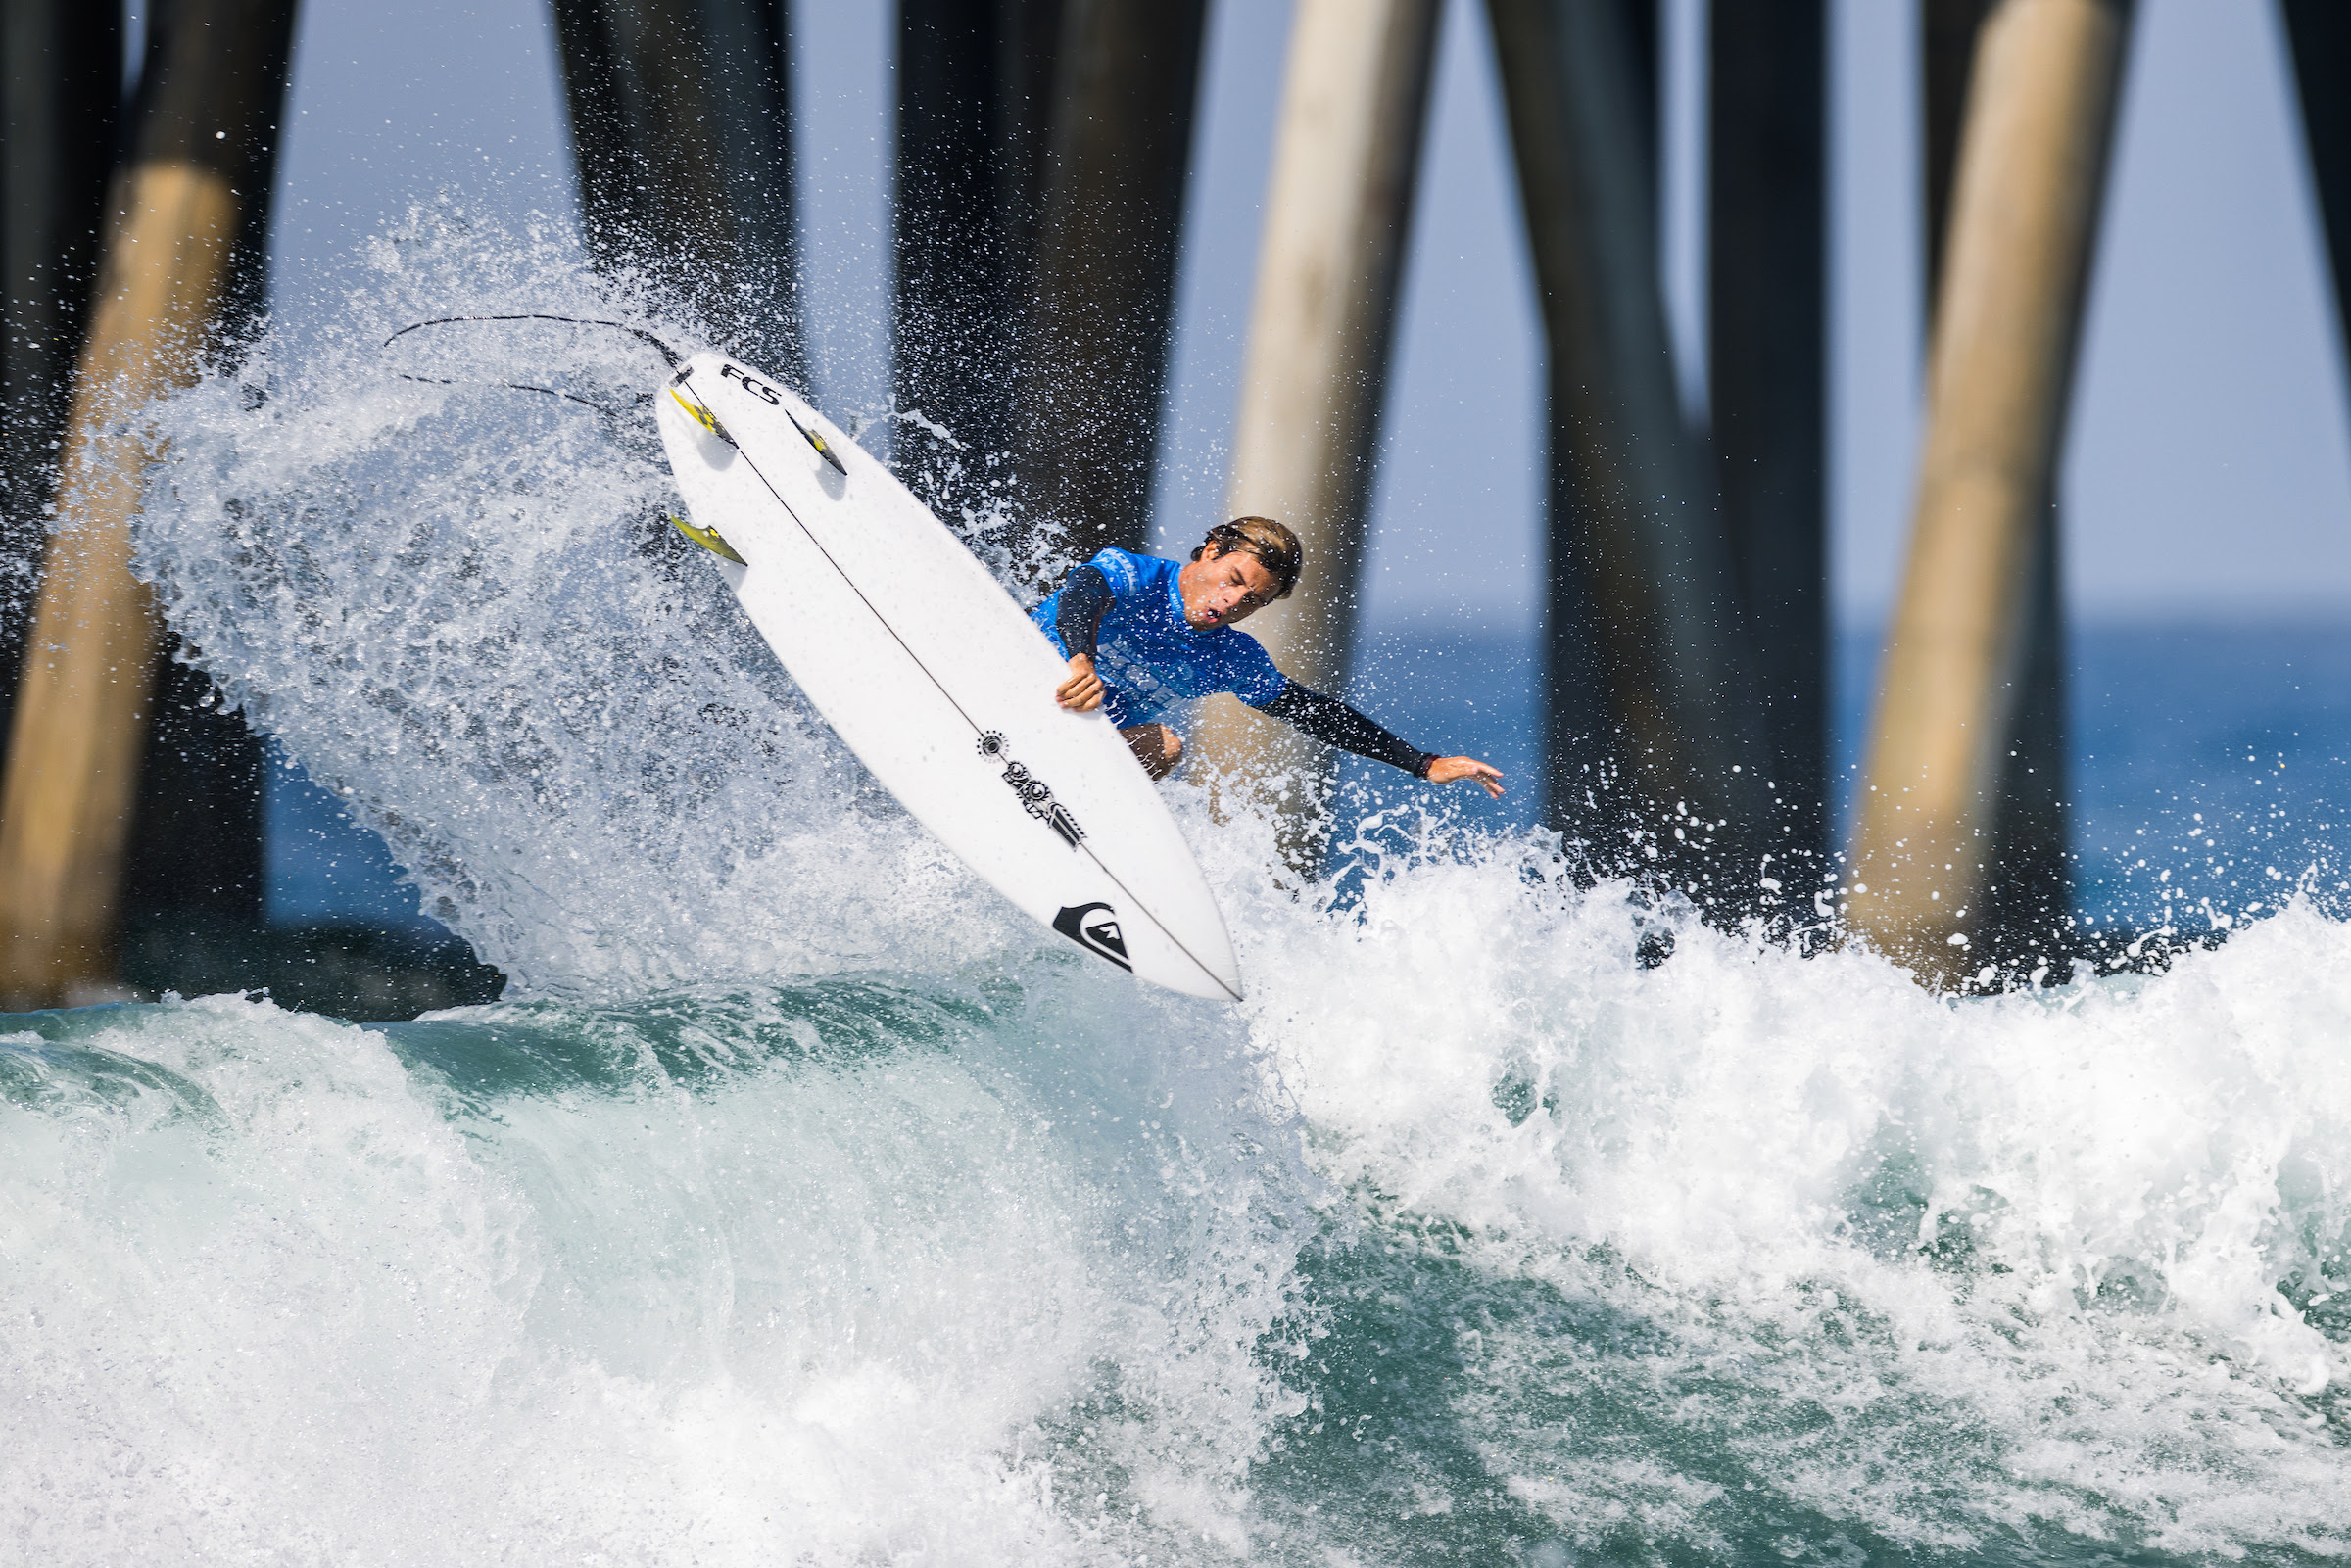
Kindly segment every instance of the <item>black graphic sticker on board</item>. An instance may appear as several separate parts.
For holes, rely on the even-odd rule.
[[[1057,802],[1050,787],[1032,776],[1025,765],[1011,759],[1007,753],[1005,739],[1001,732],[989,731],[982,734],[978,741],[978,751],[984,758],[1004,763],[1001,779],[1012,788],[1028,815],[1045,823],[1074,850],[1086,835],[1066,806]]]
[[[1131,972],[1131,968],[1115,910],[1108,903],[1094,902],[1083,906],[1061,908],[1053,922],[1054,928],[1088,950]]]

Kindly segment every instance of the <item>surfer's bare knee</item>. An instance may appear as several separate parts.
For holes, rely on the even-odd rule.
[[[1137,760],[1154,780],[1164,779],[1180,761],[1184,744],[1179,735],[1165,725],[1153,723],[1124,728],[1121,732]]]

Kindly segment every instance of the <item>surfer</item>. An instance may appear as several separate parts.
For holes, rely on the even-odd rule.
[[[1295,683],[1280,671],[1256,639],[1236,629],[1239,622],[1293,591],[1303,565],[1303,547],[1287,526],[1253,515],[1215,527],[1185,563],[1108,547],[1075,570],[1032,615],[1069,663],[1070,675],[1055,690],[1060,706],[1077,712],[1103,708],[1152,778],[1165,778],[1180,761],[1184,741],[1166,720],[1169,703],[1223,691],[1327,744],[1385,763],[1436,784],[1472,779],[1497,799],[1504,793],[1503,774],[1480,760],[1420,752],[1347,704]]]

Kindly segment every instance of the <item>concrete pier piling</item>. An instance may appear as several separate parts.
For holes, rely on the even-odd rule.
[[[1823,0],[1713,0],[1708,10],[1707,265],[1708,404],[1716,484],[1752,654],[1751,686],[1761,710],[1781,810],[1775,836],[1787,855],[1816,860],[1826,848],[1828,626],[1826,592],[1827,333],[1826,23]]]
[[[600,262],[636,268],[690,303],[729,350],[803,387],[807,380],[797,292],[798,264],[792,176],[789,43],[786,6],[754,0],[553,0],[553,13],[587,244]]]
[[[2072,908],[2071,807],[2069,796],[2066,629],[2062,585],[2062,517],[2053,478],[2028,594],[2024,660],[1991,818],[1991,873],[1983,895],[1978,958],[2005,971],[2047,951]],[[1923,210],[1929,340],[1947,248],[1959,149],[1979,38],[1995,0],[1922,0]]]
[[[1589,844],[1598,868],[1650,866],[1718,909],[1751,902],[1781,826],[1735,568],[1702,446],[1684,427],[1658,276],[1653,84],[1622,0],[1489,0],[1549,347],[1551,456],[1547,808],[1556,825]]]
[[[1299,534],[1308,563],[1300,594],[1253,618],[1250,628],[1285,672],[1316,690],[1344,691],[1353,653],[1360,574],[1439,14],[1435,0],[1300,0],[1292,23],[1224,511],[1277,517]],[[1257,717],[1228,696],[1205,703],[1191,741],[1203,756],[1264,779],[1326,777],[1327,752],[1282,725]],[[1311,791],[1290,790],[1290,808],[1304,810]]]
[[[1910,557],[1885,662],[1853,851],[1847,916],[1854,929],[1934,983],[1964,983],[1986,962],[1987,895],[2002,874],[1994,828],[2031,649],[2038,577],[2050,547],[2049,501],[2065,420],[2131,14],[2129,0],[2000,0],[1980,30],[1955,171],[1949,232],[1934,312],[1926,437],[1914,502]]]
[[[2281,11],[2293,59],[2302,125],[2329,259],[2339,325],[2345,344],[2351,344],[2351,9],[2334,0],[2281,0]]]
[[[1034,254],[1020,331],[1016,449],[1024,502],[1037,522],[1062,529],[1069,552],[1080,560],[1108,545],[1139,549],[1145,543],[1172,337],[1176,281],[1206,9],[1204,0],[1063,0]]]
[[[1004,491],[1015,435],[1017,338],[1032,265],[1063,9],[1062,0],[900,0],[897,47],[896,172],[893,193],[893,392],[898,407],[919,411],[960,443],[965,489],[946,500],[968,507],[1012,499]],[[907,462],[909,435],[900,432],[900,473],[921,484],[921,458]]]
[[[158,394],[194,381],[206,356],[232,349],[235,326],[260,305],[268,195],[294,14],[292,0],[178,0],[149,12],[147,56],[129,124],[128,153],[112,186],[108,232],[61,458],[56,502],[60,529],[50,540],[0,787],[0,1006],[53,1003],[105,992],[113,983],[127,851],[153,706],[160,630],[148,591],[130,574],[130,522],[139,504],[147,451],[135,410]]]

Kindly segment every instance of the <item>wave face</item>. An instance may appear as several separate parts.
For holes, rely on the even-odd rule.
[[[533,381],[620,407],[657,364],[619,334],[381,342],[409,319],[528,309],[611,314],[692,339],[560,251],[423,226],[382,249],[376,281],[302,357],[278,350],[172,404],[141,550],[173,622],[229,692],[410,865],[427,903],[517,980],[514,1000],[394,1025],[350,1025],[234,997],[0,1019],[0,1554],[34,1562],[1119,1563],[2302,1561],[2351,1552],[2351,928],[2299,899],[2158,977],[2119,976],[1951,1004],[1859,952],[1803,960],[1559,875],[1556,841],[1417,817],[1361,835],[1348,897],[1291,895],[1267,879],[1271,826],[1212,823],[1181,784],[1169,792],[1228,911],[1253,1000],[1233,1010],[1144,992],[1008,914],[872,786],[751,639],[712,575],[661,530],[672,498],[645,432],[572,403],[409,375]]]

